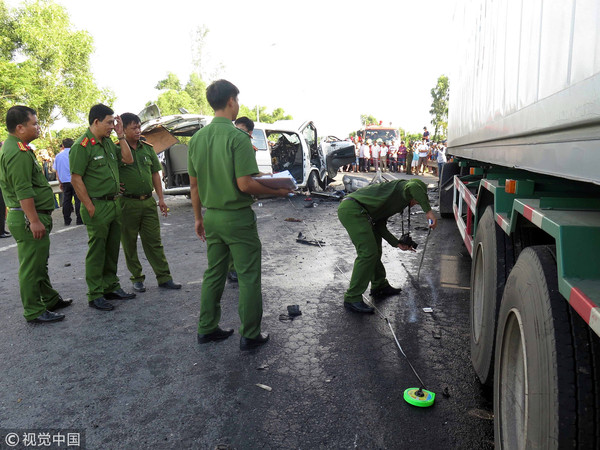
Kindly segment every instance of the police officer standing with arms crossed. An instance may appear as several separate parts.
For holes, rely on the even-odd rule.
[[[48,274],[48,263],[50,242],[49,234],[52,229],[52,212],[54,208],[54,197],[53,192],[33,151],[28,144],[39,136],[39,127],[35,110],[25,106],[13,106],[7,111],[6,124],[9,135],[4,144],[0,153],[0,184],[6,204],[9,208],[7,224],[17,243],[19,263],[19,281],[21,298],[24,309],[24,317],[28,322],[39,323],[48,323],[63,320],[65,316],[53,311],[69,306],[72,302],[71,298],[64,300],[52,286]]]
[[[125,292],[120,286],[117,274],[117,269],[121,231],[121,212],[116,198],[120,192],[119,163],[133,164],[133,156],[124,136],[122,120],[119,116],[114,117],[114,111],[106,105],[99,104],[92,107],[89,114],[89,122],[90,126],[84,135],[78,139],[72,147],[69,155],[71,174],[71,181],[82,204],[81,215],[88,232],[88,251],[85,262],[88,291],[88,306],[107,312],[115,307],[105,299],[134,299],[135,294]],[[110,136],[114,129],[117,133],[120,149],[111,141]]]
[[[152,146],[148,142],[140,140],[141,134],[141,121],[137,115],[130,113],[121,114],[126,141],[132,152],[133,164],[119,163],[119,173],[123,190],[120,202],[122,218],[121,241],[127,266],[132,275],[131,280],[135,291],[143,293],[146,289],[143,283],[145,279],[137,253],[137,238],[139,233],[145,254],[155,273],[159,287],[167,289],[181,289],[181,284],[174,284],[164,252],[160,234],[160,226],[157,209],[157,205],[152,194],[152,189],[156,191],[158,198],[158,205],[164,217],[167,217],[168,209],[164,199],[159,172],[162,167]]]
[[[220,315],[220,301],[227,275],[229,255],[232,255],[237,272],[239,285],[240,350],[250,350],[266,343],[270,335],[261,333],[262,305],[261,282],[261,243],[257,233],[256,216],[251,207],[253,200],[251,195],[264,194],[286,196],[290,191],[286,189],[272,189],[257,182],[251,176],[259,172],[250,138],[246,133],[234,127],[232,121],[236,119],[239,109],[237,87],[225,80],[214,81],[207,89],[206,96],[216,115],[210,124],[196,132],[189,144],[188,171],[190,178],[190,190],[195,216],[195,230],[200,239],[206,240],[208,267],[204,274],[201,292],[201,305],[198,329],[198,342],[202,344],[225,339],[234,334],[232,329],[224,330],[219,327]],[[204,205],[207,209],[203,218],[201,209]]]

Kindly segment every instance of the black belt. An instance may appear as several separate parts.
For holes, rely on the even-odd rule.
[[[50,215],[52,214],[54,210],[37,210],[35,211],[39,214]],[[13,208],[12,207],[8,209],[12,211],[24,211],[23,209],[19,207]]]
[[[152,193],[148,193],[150,194],[140,195],[122,194],[123,197],[135,199],[140,200],[144,200],[149,198],[152,197]]]
[[[118,195],[106,195],[108,196],[96,197],[92,197],[91,200],[99,200],[112,201],[116,200],[117,196]]]

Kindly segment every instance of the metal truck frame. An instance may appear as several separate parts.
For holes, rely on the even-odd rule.
[[[495,446],[499,448],[600,448],[600,189],[600,59],[588,55],[600,53],[600,6],[599,2],[534,0],[471,0],[456,15],[463,18],[459,40],[463,55],[451,82],[448,154],[455,158],[444,166],[440,178],[440,212],[443,217],[453,217],[472,260],[470,301],[471,359],[480,382],[493,386]]]

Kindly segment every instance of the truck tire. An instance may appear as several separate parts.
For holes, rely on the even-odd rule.
[[[453,182],[454,176],[459,174],[460,170],[458,163],[455,162],[445,163],[442,169],[441,174],[439,174],[439,184],[438,188],[439,194],[439,207],[440,215],[444,218],[450,218],[454,216],[453,207]]]
[[[323,186],[322,188],[321,182],[318,176],[318,172],[313,170],[310,174],[307,182],[307,186],[310,192],[322,192],[323,190]]]
[[[471,269],[470,296],[470,323],[471,359],[474,369],[482,384],[491,386],[493,379],[494,346],[496,334],[498,313],[508,272],[506,268],[510,268],[513,264],[512,247],[510,239],[495,222],[493,207],[488,205],[480,219],[473,245],[473,257]]]
[[[600,416],[600,340],[559,293],[554,247],[546,246],[527,247],[521,254],[507,281],[501,305],[496,343],[494,387],[494,425],[496,449],[546,448],[599,448]]]

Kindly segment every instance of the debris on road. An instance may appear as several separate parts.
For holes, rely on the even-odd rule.
[[[310,240],[305,237],[302,233],[303,232],[299,232],[297,237],[296,242],[301,243],[306,245],[321,246],[325,245],[325,242],[320,240]]]
[[[272,392],[272,388],[269,386],[262,384],[258,383],[255,385],[265,390],[270,392],[271,390]]]
[[[433,313],[433,309],[429,307],[425,307],[421,309],[423,309],[423,312],[428,313]]]
[[[284,220],[284,221],[289,222],[302,222],[302,219],[298,219],[290,217],[289,217],[285,219]]]
[[[324,192],[312,192],[312,196],[316,197],[338,201],[339,201],[344,197],[345,193],[342,191],[335,191],[330,193]]]

